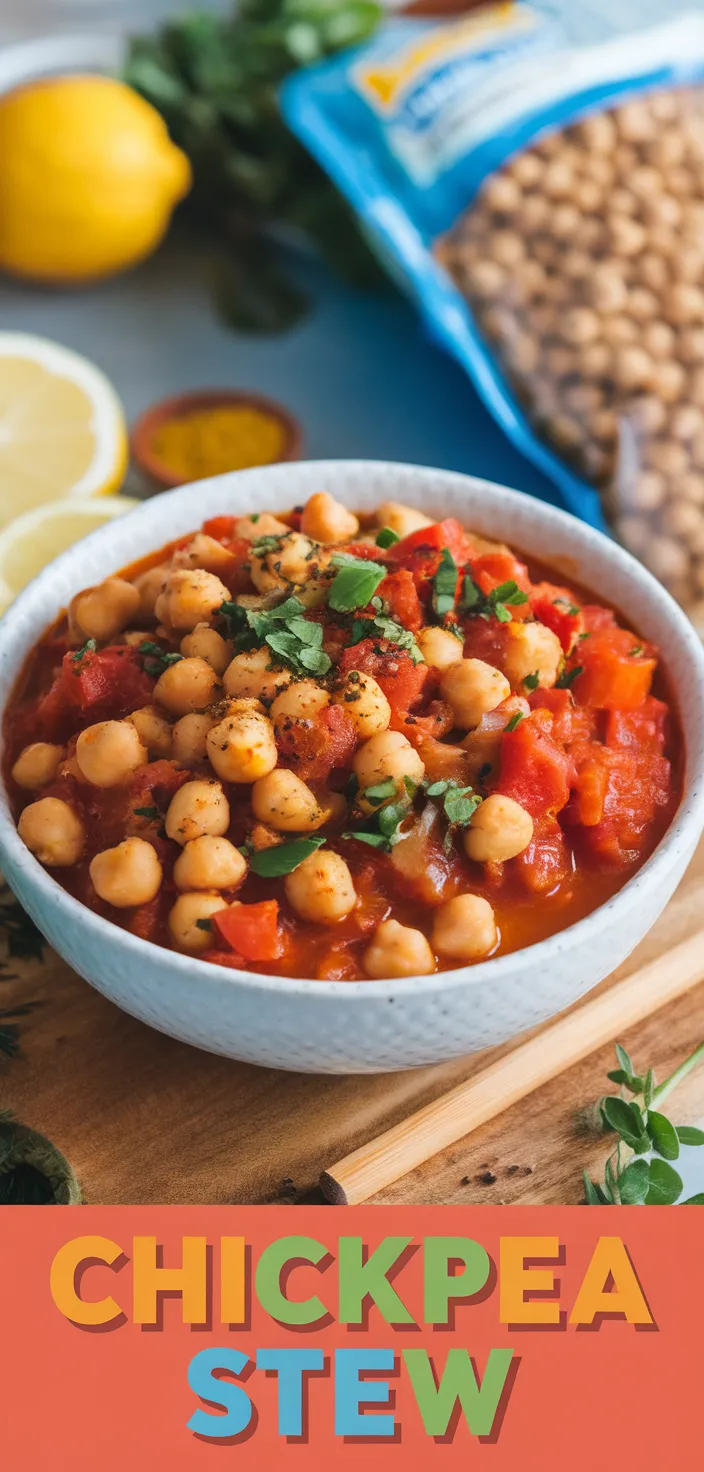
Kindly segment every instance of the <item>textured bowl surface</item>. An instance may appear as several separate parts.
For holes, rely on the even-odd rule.
[[[124,1009],[166,1033],[226,1056],[287,1069],[333,1073],[386,1071],[441,1061],[504,1041],[567,1007],[626,958],[663,909],[688,863],[704,825],[704,657],[691,625],[660,585],[624,551],[574,518],[517,492],[455,473],[387,463],[331,461],[285,464],[223,476],[156,497],[63,554],[27,588],[0,622],[0,704],[3,710],[30,647],[77,591],[194,528],[212,514],[284,509],[303,502],[314,490],[328,490],[353,508],[372,509],[387,498],[407,502],[437,516],[455,515],[471,528],[540,557],[625,611],[639,631],[662,646],[679,704],[686,745],[685,791],[677,816],[653,856],[615,897],[576,925],[532,947],[467,968],[408,980],[341,983],[297,980],[220,969],[149,944],[108,923],[67,895],[19,841],[4,791],[0,793],[0,864],[17,895],[56,950],[85,978]]]

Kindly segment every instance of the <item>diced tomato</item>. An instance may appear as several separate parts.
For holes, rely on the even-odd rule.
[[[305,782],[325,782],[334,769],[344,768],[351,759],[357,740],[354,726],[344,709],[336,704],[331,704],[318,713],[314,721],[293,721],[277,731],[276,737],[281,765],[292,768]]]
[[[649,751],[661,754],[665,745],[669,715],[669,710],[665,703],[653,697],[649,697],[640,708],[634,711],[611,711],[608,716],[606,727],[606,744],[610,747],[619,747],[634,748],[642,752]]]
[[[224,951],[214,948],[202,953],[202,960],[230,969],[239,969],[246,968],[243,956],[235,954],[231,951]]]
[[[510,626],[495,619],[469,618],[464,625],[464,657],[481,659],[502,669],[508,643],[508,630]]]
[[[577,706],[569,689],[548,688],[536,690],[528,694],[528,700],[532,709],[546,709],[553,715],[553,724],[551,733],[552,737],[569,749],[575,743],[591,740],[594,734],[595,714],[589,707]]]
[[[316,972],[317,979],[322,980],[347,981],[356,979],[359,973],[359,964],[349,942],[334,942],[324,954],[318,964]]]
[[[408,555],[423,550],[433,551],[440,554],[446,546],[458,567],[466,564],[471,557],[475,546],[459,522],[454,518],[447,518],[441,521],[419,529],[392,545],[387,552],[388,562],[406,566]]]
[[[601,605],[591,604],[584,604],[581,609],[585,632],[594,633],[600,633],[617,627],[616,616],[612,610]]]
[[[535,618],[553,631],[560,640],[563,651],[568,654],[573,650],[584,627],[581,611],[574,602],[569,590],[547,583],[542,583],[535,586],[531,595],[530,606]]]
[[[192,779],[192,772],[167,759],[159,759],[136,770],[131,779],[129,787],[129,808],[154,806],[164,810],[177,790],[186,782]]]
[[[391,863],[401,887],[411,897],[431,906],[437,906],[458,892],[466,876],[462,862],[454,849],[446,853],[443,846],[443,827],[434,804],[428,803],[406,835],[391,850]]]
[[[252,543],[245,538],[239,537],[233,537],[227,541],[227,547],[233,558],[233,567],[239,568],[248,560],[251,550]]]
[[[61,671],[46,694],[39,701],[36,714],[38,727],[43,736],[58,735],[82,725],[102,719],[120,718],[151,701],[155,681],[143,671],[137,648],[126,646],[108,646],[101,650],[87,653],[78,661],[75,651],[67,652],[63,658]]]
[[[410,656],[384,640],[365,639],[345,649],[340,664],[342,676],[355,669],[371,675],[377,680],[391,707],[392,713],[392,724],[395,729],[400,729],[399,723],[404,724],[408,714],[419,703],[430,675],[430,668],[424,664],[414,665]]]
[[[522,591],[529,593],[531,586],[526,566],[513,556],[510,551],[499,550],[484,553],[471,559],[471,570],[473,578],[485,595],[507,582],[515,582]],[[527,599],[524,604],[511,605],[512,618],[520,621],[530,614],[530,603]]]
[[[536,823],[531,843],[513,862],[514,869],[528,889],[535,894],[549,894],[568,877],[571,871],[570,854],[560,826],[554,818],[546,817]]]
[[[656,663],[652,646],[646,646],[629,631],[614,627],[592,632],[588,639],[580,641],[579,648],[573,658],[583,671],[574,680],[571,687],[577,703],[590,705],[596,709],[630,711],[637,709],[648,697]]]
[[[404,627],[415,633],[423,623],[422,609],[412,574],[408,569],[402,568],[386,576],[377,589],[377,595],[388,603],[391,615]]]
[[[525,717],[530,713],[527,701],[522,697],[511,695],[492,711],[485,713],[477,726],[464,740],[463,745],[468,761],[468,781],[473,784],[479,781],[492,785],[496,780],[499,769],[502,739],[506,727],[512,719],[518,715]]]
[[[626,865],[637,859],[648,838],[650,827],[659,809],[667,804],[670,792],[671,771],[669,762],[663,757],[631,750],[596,747],[590,763],[607,774],[599,819],[585,826],[584,837],[592,853],[600,860],[619,865]],[[597,808],[596,802],[593,809],[579,808],[594,818]],[[565,817],[572,817],[572,806]],[[594,775],[589,780],[597,782]]]
[[[279,959],[283,950],[283,944],[278,925],[278,901],[267,900],[252,904],[234,904],[214,913],[212,920],[219,934],[231,948],[246,960],[254,962],[264,962]]]
[[[210,536],[219,541],[228,542],[234,535],[234,530],[237,518],[227,515],[219,515],[204,521],[202,529],[203,533]]]
[[[565,812],[565,821],[588,827],[596,826],[602,820],[609,783],[609,771],[604,755],[604,748],[595,744],[589,754],[579,764],[577,777],[569,803]]]
[[[504,733],[501,744],[500,772],[497,790],[519,802],[534,818],[559,812],[568,802],[571,786],[576,776],[574,764],[563,748],[547,732],[547,715],[541,720],[543,713],[537,710],[529,717],[523,719],[514,730]]]
[[[370,560],[380,564],[384,564],[386,560],[386,551],[372,543],[365,542],[353,543],[345,543],[344,548],[345,554],[353,556],[360,560]]]

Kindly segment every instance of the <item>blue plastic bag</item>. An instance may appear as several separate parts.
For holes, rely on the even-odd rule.
[[[529,419],[461,291],[432,251],[438,240],[470,206],[486,177],[538,140],[638,94],[704,80],[704,16],[691,8],[658,26],[647,23],[678,10],[654,0],[564,5],[521,1],[476,10],[459,19],[441,23],[399,18],[389,21],[366,46],[293,75],[284,86],[281,106],[290,125],[350,201],[384,264],[416,302],[433,336],[464,365],[485,403],[514,444],[557,483],[569,508],[594,526],[605,528],[600,494],[544,441]]]

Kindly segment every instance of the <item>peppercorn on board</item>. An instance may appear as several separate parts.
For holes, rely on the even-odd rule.
[[[622,625],[614,611],[449,517],[438,523],[413,508],[389,501],[362,521],[325,491],[286,515],[216,516],[199,530],[73,598],[66,615],[35,647],[6,712],[6,775],[22,841],[71,894],[140,938],[224,967],[335,981],[423,976],[525,948],[578,921],[614,895],[652,852],[671,821],[681,793],[682,737],[656,647]]]

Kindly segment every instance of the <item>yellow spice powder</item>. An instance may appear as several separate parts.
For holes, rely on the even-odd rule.
[[[230,404],[196,410],[163,422],[155,432],[151,446],[153,451],[172,474],[181,476],[184,481],[277,461],[285,448],[286,432],[284,425],[275,417],[253,406],[245,404]]]

